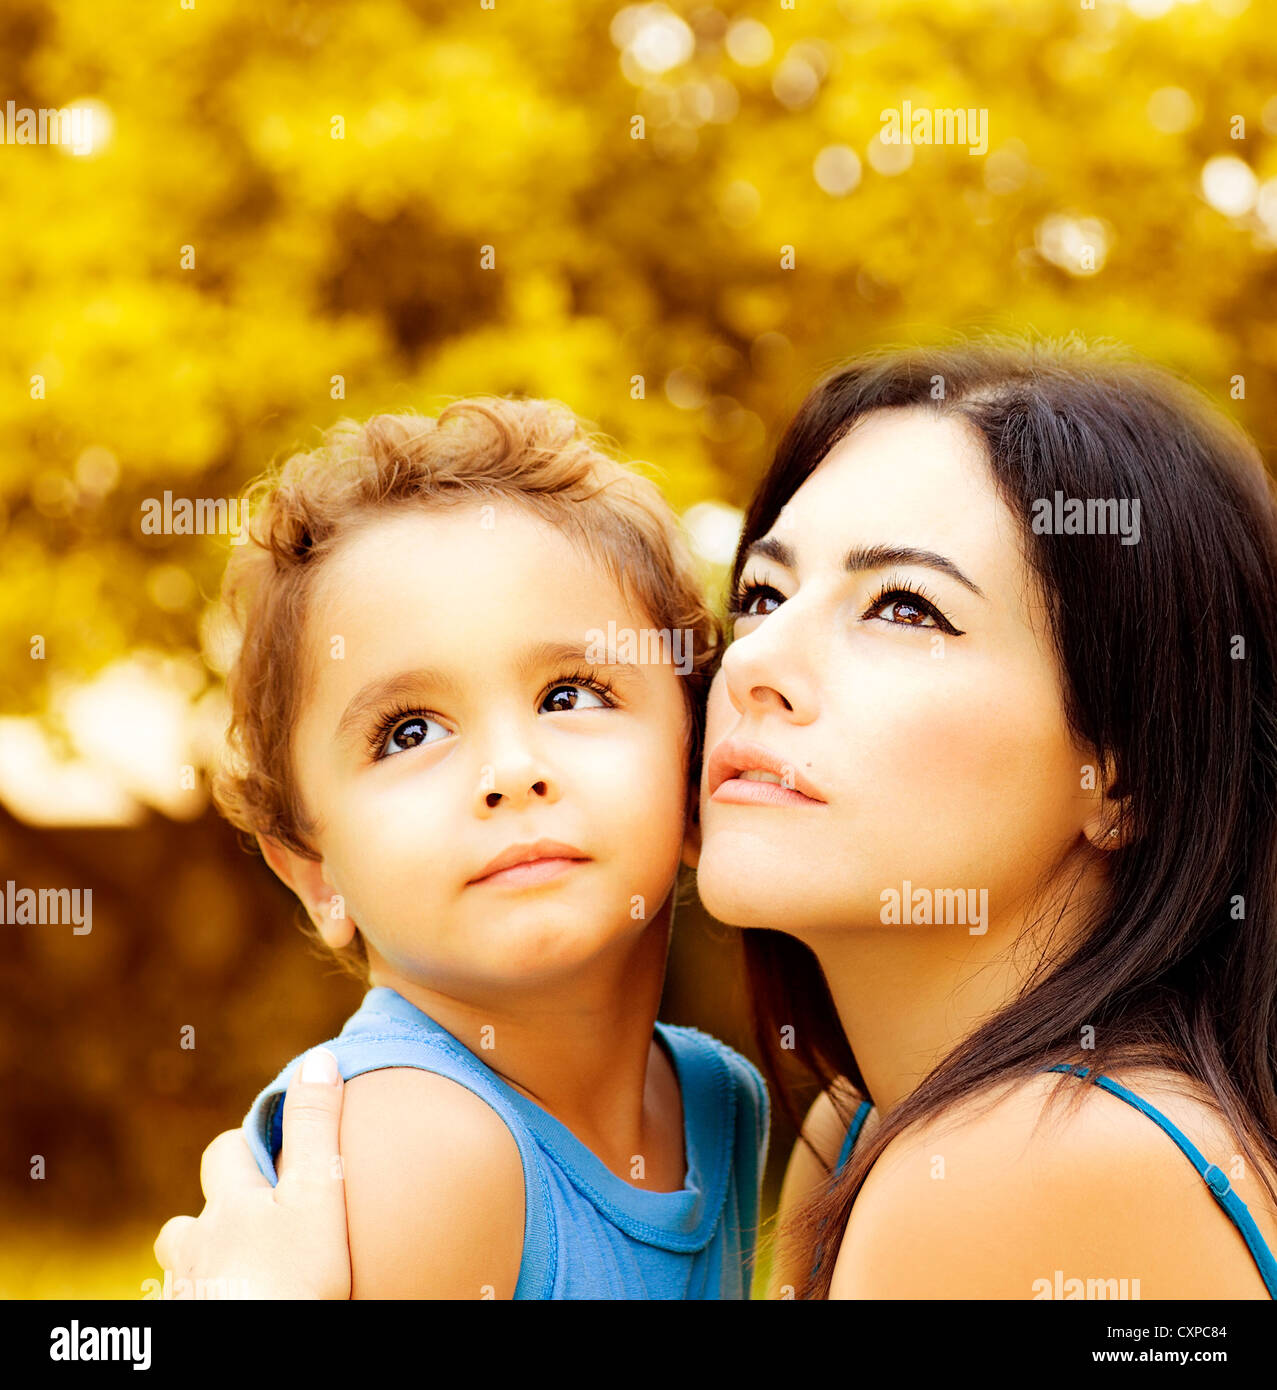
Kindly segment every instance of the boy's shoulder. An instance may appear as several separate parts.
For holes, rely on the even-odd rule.
[[[337,1036],[318,1044],[335,1055],[344,1086],[338,1157],[333,1178],[344,1181],[355,1297],[512,1297],[520,1276],[525,1223],[524,1163],[518,1118],[503,1105],[489,1069],[424,1015],[414,1015],[371,991]],[[242,1127],[260,1169],[274,1183],[281,1144],[283,1100],[305,1052],[289,1062],[255,1099]]]
[[[371,990],[337,1035],[317,1044],[334,1055],[349,1095],[357,1093],[373,1098],[402,1093],[404,1102],[427,1106],[435,1116],[450,1117],[450,1123],[518,1146],[510,1131],[521,1129],[518,1118],[505,1103],[491,1069],[425,1016],[397,1006],[391,990]],[[285,1094],[306,1053],[294,1057],[256,1096],[243,1122],[244,1133],[263,1174],[276,1183],[275,1159],[282,1143],[282,1111]]]
[[[341,1119],[340,1146],[352,1259],[352,1297],[512,1297],[519,1277],[524,1233],[524,1172],[519,1147],[507,1123],[485,1100],[452,1078],[415,1067],[390,1066],[360,1073],[347,1082]]]
[[[656,1024],[661,1033],[687,1057],[713,1055],[720,1059],[732,1072],[734,1076],[752,1085],[763,1086],[761,1074],[749,1059],[726,1042],[694,1026],[669,1023],[662,1021]]]

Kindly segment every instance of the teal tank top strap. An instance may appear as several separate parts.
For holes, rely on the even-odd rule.
[[[834,1171],[835,1177],[840,1173],[849,1159],[869,1111],[872,1109],[872,1101],[865,1100],[860,1103],[848,1129],[841,1148]]]
[[[1277,1262],[1257,1226],[1246,1204],[1232,1188],[1227,1175],[1216,1165],[1209,1163],[1188,1137],[1165,1115],[1143,1099],[1106,1076],[1096,1075],[1094,1084],[1122,1099],[1158,1124],[1189,1159],[1210,1189],[1216,1200],[1240,1231],[1252,1255],[1271,1297],[1277,1300]],[[1090,1069],[1063,1063],[1043,1070],[1067,1072],[1084,1079],[1088,1076]]]
[[[872,1101],[864,1100],[859,1105],[853,1117],[843,1141],[831,1179],[836,1179],[843,1169],[850,1157],[866,1118],[872,1107]],[[823,1253],[823,1242],[817,1245],[811,1272],[812,1277],[816,1275]]]

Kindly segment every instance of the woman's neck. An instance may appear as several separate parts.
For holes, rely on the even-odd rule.
[[[1102,870],[1095,864],[1085,868],[1069,907],[1061,914],[1060,905],[989,916],[982,934],[972,934],[966,925],[906,925],[853,927],[803,934],[800,938],[814,951],[823,969],[839,1018],[875,1107],[883,1114],[901,1102],[951,1050],[1016,997],[1048,948],[1057,953],[1072,938],[1081,913],[1102,887]]]

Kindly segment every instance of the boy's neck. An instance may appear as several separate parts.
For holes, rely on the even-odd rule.
[[[676,1106],[677,1124],[672,1123],[669,1078],[673,1071],[653,1035],[663,987],[672,921],[672,901],[668,901],[638,936],[623,940],[570,977],[523,989],[504,984],[483,997],[459,997],[397,972],[368,945],[371,984],[390,987],[448,1031],[503,1080],[562,1123],[618,1175],[630,1181],[633,1155],[648,1154],[647,1170],[671,1166],[652,1162],[657,1148],[667,1152],[675,1139],[681,1153],[682,1129],[681,1105]]]

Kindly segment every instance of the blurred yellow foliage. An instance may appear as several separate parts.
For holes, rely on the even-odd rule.
[[[1273,33],[1260,5],[1228,0],[1187,4],[820,0],[800,4],[630,5],[583,0],[339,4],[192,0],[120,14],[91,0],[10,0],[0,23],[17,108],[94,102],[101,147],[83,158],[49,145],[0,145],[0,275],[8,329],[0,342],[1,615],[6,706],[38,709],[50,670],[82,674],[137,644],[194,649],[200,604],[164,602],[146,576],[158,562],[183,566],[207,599],[223,559],[216,540],[140,535],[139,503],[169,487],[191,495],[228,496],[279,452],[309,441],[331,421],[483,390],[563,398],[634,455],[651,461],[678,507],[712,496],[741,506],[765,464],[767,446],[819,368],[868,344],[987,325],[1113,336],[1198,377],[1262,436],[1275,396],[1277,333],[1271,318],[1277,226],[1277,100]],[[903,105],[986,112],[988,147],[882,144],[883,114]],[[1227,213],[1203,199],[1201,168],[1220,154],[1239,158],[1255,176],[1249,207]],[[48,661],[24,661],[31,633],[47,637]],[[1096,270],[1068,262],[1089,245]]]
[[[277,454],[313,443],[333,421],[491,391],[557,397],[652,468],[675,505],[747,503],[779,430],[820,371],[867,346],[988,327],[1115,338],[1197,379],[1269,448],[1277,383],[1277,49],[1269,6],[1244,0],[894,0],[693,0],[626,6],[618,0],[185,0],[125,8],[86,0],[8,0],[0,14],[0,111],[88,104],[98,144],[83,156],[49,144],[0,143],[0,648],[0,714],[43,711],[58,688],[142,648],[186,655],[188,698],[219,685],[215,658],[197,659],[225,556],[225,537],[143,534],[142,503],[164,495],[231,498]],[[4,1073],[21,1078],[5,1112],[3,1208],[42,1233],[7,1245],[0,1292],[136,1295],[162,1217],[197,1207],[197,1154],[293,1052],[338,1025],[359,998],[349,982],[325,978],[288,927],[293,905],[211,816],[189,828],[159,816],[137,830],[37,833],[0,810],[0,849],[33,880],[93,883],[102,927],[84,940],[26,937],[5,953]],[[666,1007],[747,1048],[736,988],[692,915],[681,920]],[[960,108],[987,128],[987,144],[885,143],[886,117]],[[100,1256],[57,1235],[117,1220],[139,1221]],[[177,1051],[177,1028],[192,1024],[201,1052]],[[789,1132],[777,1125],[768,1203]],[[32,1153],[49,1156],[49,1181],[28,1180]]]

